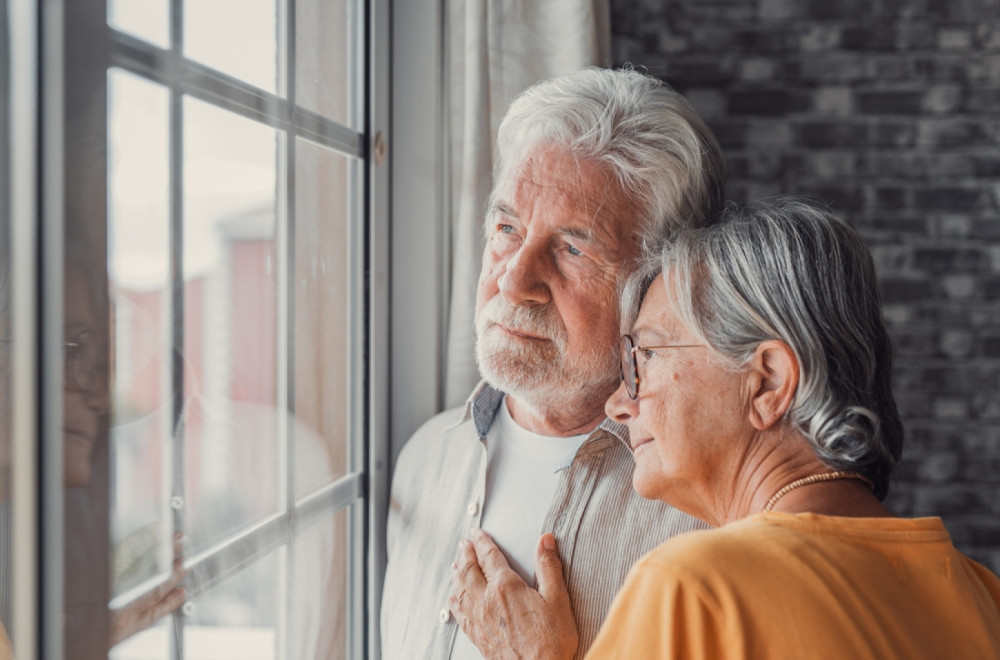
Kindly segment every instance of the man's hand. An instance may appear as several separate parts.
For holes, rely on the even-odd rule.
[[[183,567],[183,538],[178,533],[174,538],[174,556],[171,575],[163,582],[127,605],[111,612],[110,646],[112,647],[131,636],[149,627],[161,618],[179,608],[184,602],[187,596],[185,590],[179,585],[189,572]]]
[[[531,588],[512,570],[502,553],[485,532],[475,528],[471,542],[462,540],[458,562],[453,563],[452,594],[447,602],[463,631],[479,649],[487,660],[569,660],[575,655],[578,644],[578,634],[562,572],[562,564],[557,554],[555,539],[551,533],[542,534],[536,553],[535,569],[538,580],[538,591]]]

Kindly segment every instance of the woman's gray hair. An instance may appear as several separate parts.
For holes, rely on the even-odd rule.
[[[890,478],[901,456],[904,432],[891,390],[892,348],[884,323],[874,262],[864,242],[848,224],[826,210],[803,200],[782,197],[741,209],[728,207],[720,224],[705,229],[680,232],[664,250],[657,265],[648,260],[626,286],[623,318],[635,319],[639,300],[659,271],[670,276],[664,279],[681,321],[736,369],[746,365],[761,342],[776,339],[789,345],[799,362],[801,380],[785,419],[810,442],[817,457],[831,469],[860,471],[873,481],[879,500],[887,496]]]
[[[524,158],[534,147],[550,145],[566,149],[577,158],[606,165],[628,197],[636,203],[640,214],[635,223],[645,252],[657,252],[678,228],[706,225],[714,221],[722,208],[724,196],[725,166],[721,151],[712,134],[687,100],[660,80],[630,69],[614,70],[590,68],[536,84],[521,94],[511,105],[499,128],[494,166],[494,190],[523,164]]]

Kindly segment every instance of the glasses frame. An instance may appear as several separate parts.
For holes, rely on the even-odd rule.
[[[637,351],[642,350],[677,348],[704,348],[705,344],[680,344],[670,345],[638,346],[630,335],[626,334],[620,337],[620,369],[623,383],[630,399],[637,400],[639,395],[640,380],[636,355]]]

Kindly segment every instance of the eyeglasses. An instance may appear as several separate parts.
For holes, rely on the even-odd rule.
[[[640,380],[638,372],[637,351],[650,351],[654,349],[679,348],[693,348],[704,347],[704,345],[677,345],[637,346],[630,335],[622,335],[620,342],[620,365],[623,382],[625,383],[626,391],[630,398],[634,400],[638,398]]]
[[[66,383],[72,383],[76,388],[88,393],[93,391],[100,369],[97,363],[97,348],[91,338],[90,330],[85,330],[72,340],[64,342],[64,363]]]
[[[84,392],[89,393],[93,391],[98,377],[104,370],[101,366],[97,365],[97,349],[92,341],[89,330],[80,333],[75,339],[64,342],[64,360],[65,380]],[[0,345],[13,345],[13,339],[0,338]]]

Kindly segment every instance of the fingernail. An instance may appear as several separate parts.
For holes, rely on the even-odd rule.
[[[556,547],[555,541],[553,536],[545,535],[542,540],[542,545],[545,550],[554,551]]]
[[[483,533],[481,529],[481,528],[476,527],[472,527],[471,530],[471,534],[474,538],[475,537]]]
[[[469,545],[469,541],[465,539],[461,539],[459,543],[459,550],[463,550]]]
[[[451,565],[452,572],[453,571],[457,571],[458,567],[458,566],[457,562],[453,562]]]

